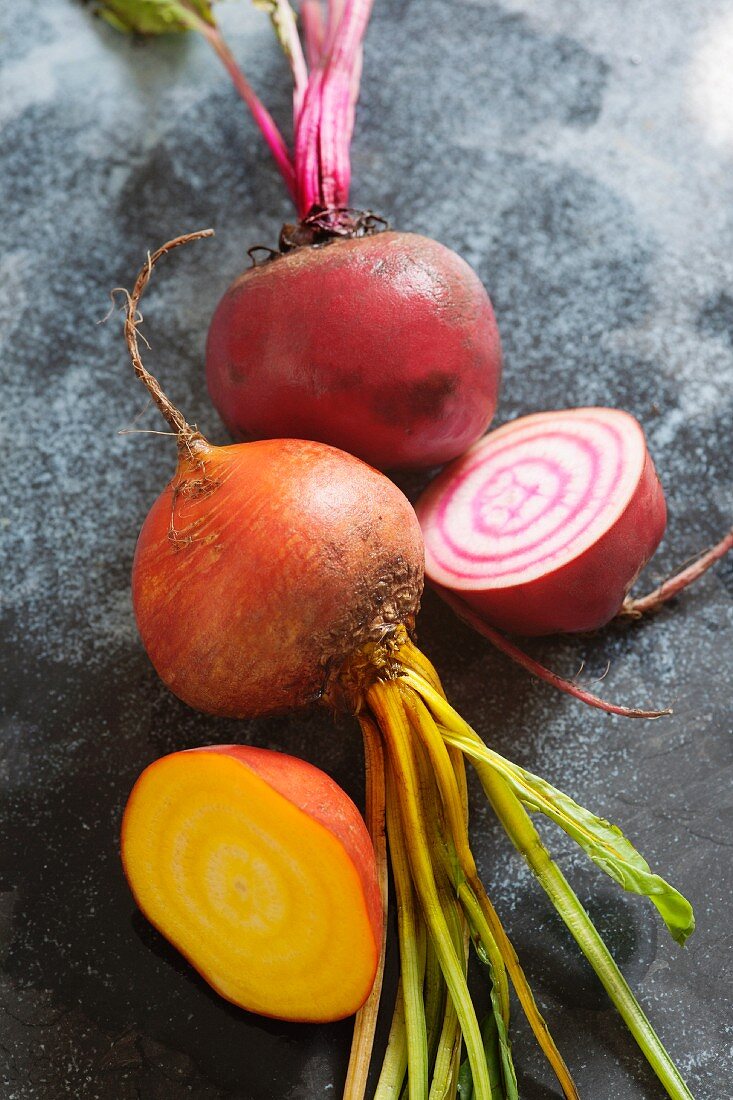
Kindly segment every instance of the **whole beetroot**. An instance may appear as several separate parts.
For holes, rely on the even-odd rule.
[[[285,0],[264,0],[293,76],[293,149],[238,67],[219,29],[209,0],[146,0],[97,0],[96,8],[119,29],[149,34],[196,29],[212,45],[252,114],[296,208],[298,221],[282,227],[278,249],[251,248],[250,255],[263,251],[270,257],[239,276],[225,293],[211,323],[207,348],[207,379],[213,401],[235,440],[305,437],[345,449],[381,469],[431,467],[456,457],[484,432],[495,413],[501,374],[501,347],[492,305],[477,275],[457,254],[432,240],[415,234],[385,231],[386,221],[370,212],[350,209],[350,146],[362,64],[362,47],[373,0],[302,1],[298,12],[303,42],[292,10]]]
[[[491,303],[478,277],[458,255],[436,242],[420,235],[387,231],[365,237],[336,239],[326,247],[300,247],[244,272],[225,293],[212,320],[207,342],[207,380],[212,399],[235,439],[273,438],[284,434],[323,441],[356,454],[378,468],[408,468],[442,464],[463,451],[487,428],[496,407],[501,367],[499,335]]]

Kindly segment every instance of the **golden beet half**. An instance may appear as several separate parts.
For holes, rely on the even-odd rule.
[[[221,996],[250,1011],[281,1019],[317,1022],[337,1020],[356,1012],[372,990],[381,944],[381,908],[374,855],[368,833],[357,808],[337,784],[313,765],[280,753],[247,747],[223,746],[173,753],[151,764],[136,782],[124,813],[121,840],[123,864],[134,897],[146,917],[182,953]]]

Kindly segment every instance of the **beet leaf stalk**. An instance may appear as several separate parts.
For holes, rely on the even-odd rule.
[[[206,39],[222,62],[238,94],[245,102],[272,155],[302,221],[311,220],[311,232],[353,233],[355,227],[348,207],[350,184],[350,147],[361,74],[362,44],[371,12],[372,0],[329,0],[326,11],[317,0],[304,3],[301,15],[306,43],[304,52],[294,11],[287,0],[253,0],[254,5],[268,13],[276,36],[289,62],[293,83],[292,151],[272,117],[235,60],[215,18],[212,0],[92,0],[93,10],[118,30],[149,36],[196,31]]]
[[[295,174],[290,153],[279,128],[237,64],[223,36],[214,16],[212,3],[207,0],[91,0],[93,11],[119,31],[147,36],[155,36],[195,31],[201,34],[211,46],[224,66],[237,92],[247,106],[274,160],[292,198],[296,200]]]

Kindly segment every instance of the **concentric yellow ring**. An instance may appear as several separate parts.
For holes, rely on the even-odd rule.
[[[220,995],[249,1010],[280,1018],[316,1021],[341,1018],[355,1012],[371,990],[378,952],[359,874],[340,839],[277,791],[238,758],[205,750],[173,754],[151,765],[138,780],[125,811],[122,833],[123,860],[131,888],[143,913],[189,960]]]

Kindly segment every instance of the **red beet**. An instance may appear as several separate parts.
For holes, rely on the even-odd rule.
[[[305,0],[298,11],[303,43],[289,4],[265,3],[290,66],[293,82],[293,136],[291,148],[240,69],[224,39],[210,4],[141,4],[126,0],[97,0],[102,14],[118,28],[149,34],[196,29],[212,45],[251,112],[296,207],[298,222],[282,227],[278,251],[237,278],[223,297],[211,324],[207,350],[207,379],[215,405],[236,440],[284,437],[313,439],[342,448],[382,469],[429,467],[454,459],[484,432],[495,412],[501,372],[501,348],[492,306],[480,281],[468,265],[448,248],[418,235],[386,231],[383,217],[350,208],[350,145],[362,65],[362,47],[373,0],[334,0],[323,7],[318,0]]]
[[[500,341],[491,303],[478,277],[458,255],[430,239],[414,234],[383,232],[374,236],[335,241],[327,247],[298,249],[247,271],[227,290],[213,318],[207,343],[207,378],[212,399],[233,436],[239,440],[289,436],[320,440],[351,452],[379,468],[406,468],[441,464],[465,450],[486,429],[495,411],[501,370]]]
[[[664,496],[639,424],[628,414],[613,409],[591,408],[538,414],[521,418],[490,433],[447,469],[427,489],[417,506],[426,545],[426,574],[434,584],[456,594],[489,624],[511,632],[532,635],[591,630],[602,626],[618,613],[628,590],[661,541],[667,519]]]

